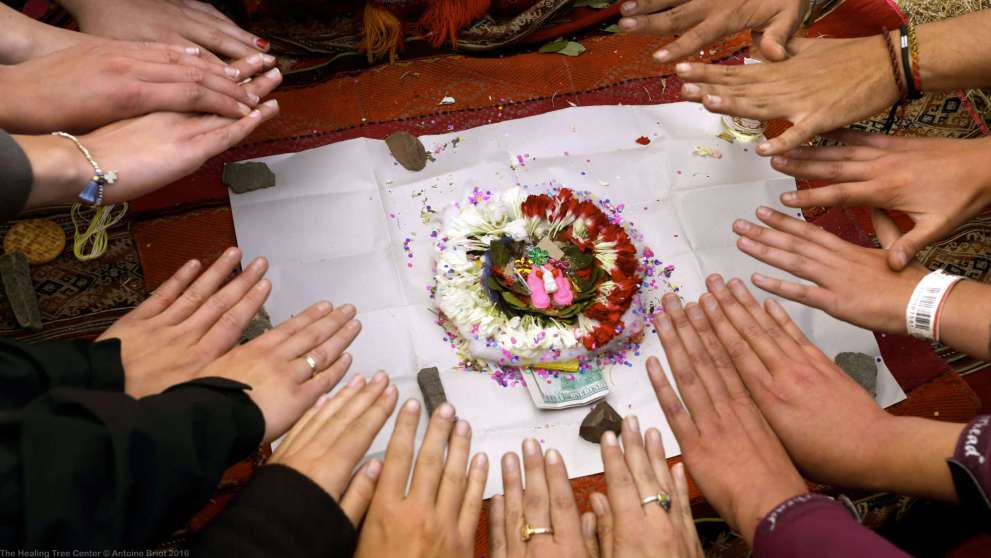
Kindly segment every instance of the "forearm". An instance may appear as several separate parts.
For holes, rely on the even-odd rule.
[[[919,48],[919,68],[921,83],[926,91],[939,91],[963,88],[991,87],[991,35],[988,31],[991,27],[991,8],[938,22],[922,25],[917,28]]]
[[[890,420],[882,442],[873,449],[877,454],[867,462],[868,467],[864,472],[864,479],[871,479],[864,488],[953,502],[957,501],[957,495],[947,462],[948,458],[952,457],[964,425],[916,417],[899,417]]]
[[[0,24],[4,31],[0,35],[0,64],[15,64],[72,46],[83,39],[83,34],[47,25],[31,18],[5,5],[0,2]]]
[[[939,317],[940,341],[973,357],[984,360],[991,360],[991,286],[975,281],[964,280],[957,283],[947,296]]]
[[[30,194],[24,209],[28,209],[62,203],[71,203],[83,188],[92,171],[85,159],[75,146],[66,139],[50,135],[38,136],[20,136],[13,136],[29,159],[34,179]]]

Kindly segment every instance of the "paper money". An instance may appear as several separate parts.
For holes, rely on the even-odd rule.
[[[582,372],[567,372],[538,369],[527,369],[521,370],[527,388],[536,407],[543,409],[562,409],[586,405],[608,396],[609,390],[608,385],[603,377],[601,368],[593,368]]]

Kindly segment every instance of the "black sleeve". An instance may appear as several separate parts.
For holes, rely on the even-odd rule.
[[[136,400],[124,394],[67,387],[55,388],[20,408],[0,410],[0,515],[0,547],[83,549],[139,548],[160,539],[181,525],[207,502],[226,468],[249,455],[259,444],[264,431],[264,418],[244,391],[248,386],[221,378],[204,378],[176,386],[160,394]]]
[[[124,373],[120,356],[120,340],[112,339],[95,343],[83,341],[62,341],[28,344],[0,338],[0,409],[18,408],[55,387],[74,387],[119,392],[124,390]]]
[[[31,164],[25,153],[9,134],[0,129],[0,224],[16,216],[26,204],[31,191],[34,179]]]
[[[305,476],[291,468],[280,465],[268,465],[259,469],[243,492],[222,513],[191,540],[190,555],[196,557],[270,558],[274,556],[289,558],[312,556],[350,558],[356,549],[357,541],[356,529],[331,496]]]

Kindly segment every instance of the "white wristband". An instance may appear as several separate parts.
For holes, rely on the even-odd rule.
[[[964,277],[948,274],[941,270],[936,270],[923,277],[913,291],[906,309],[906,326],[908,334],[914,337],[939,341],[939,315],[944,301],[951,288]]]

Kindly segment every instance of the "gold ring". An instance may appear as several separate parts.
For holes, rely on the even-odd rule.
[[[554,532],[551,527],[536,527],[526,522],[521,528],[521,538],[523,542],[528,542],[532,536],[543,534],[553,534]]]
[[[665,491],[661,491],[656,494],[642,499],[641,504],[643,506],[656,502],[661,506],[664,511],[669,511],[671,503],[671,498]]]

